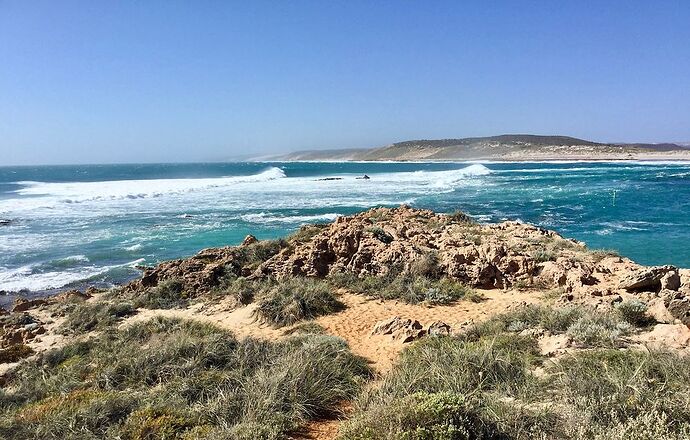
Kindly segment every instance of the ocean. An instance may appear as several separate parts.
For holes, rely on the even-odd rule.
[[[372,207],[406,204],[443,212],[464,211],[482,223],[515,220],[533,223],[587,243],[590,248],[612,249],[645,265],[671,264],[690,268],[690,163],[648,163],[638,162],[598,163],[313,163],[225,163],[0,167],[0,291],[11,292],[25,290],[43,294],[54,289],[121,283],[138,275],[137,265],[152,265],[160,261],[193,255],[202,248],[238,244],[248,233],[263,239],[285,236],[305,223],[325,222]],[[357,179],[365,174],[371,179]]]

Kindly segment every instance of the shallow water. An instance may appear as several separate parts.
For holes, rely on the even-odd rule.
[[[0,290],[11,291],[26,289],[38,291],[89,282],[109,284],[126,280],[139,273],[133,266],[191,255],[205,247],[237,244],[249,232],[260,238],[281,237],[307,222],[323,222],[370,207],[405,204],[449,212],[460,209],[484,222],[514,219],[534,223],[586,242],[590,247],[613,249],[644,264],[672,264],[690,268],[690,163],[588,163],[274,163],[174,164],[10,167],[0,168],[0,219],[12,220],[8,226],[0,226]],[[366,173],[371,180],[356,179]],[[341,180],[318,180],[332,176]]]

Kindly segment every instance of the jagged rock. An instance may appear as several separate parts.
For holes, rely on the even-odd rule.
[[[93,292],[95,289],[88,288],[86,292],[80,292],[79,290],[68,290],[57,295],[52,299],[59,301],[84,301],[92,297],[92,293],[86,293],[89,292]]]
[[[256,279],[270,278],[280,280],[291,276],[324,277],[339,273],[347,273],[358,276],[384,276],[406,273],[450,278],[472,287],[491,289],[505,289],[522,286],[537,286],[544,290],[563,288],[569,301],[614,294],[616,284],[630,291],[671,289],[678,288],[678,271],[671,266],[644,268],[627,259],[617,257],[595,258],[581,243],[563,238],[555,232],[517,222],[482,225],[453,220],[457,217],[402,206],[398,208],[377,208],[351,216],[340,216],[331,224],[301,232],[284,247],[261,261],[254,260],[247,265],[248,248],[259,245],[249,235],[242,246],[203,250],[191,258],[170,261],[145,269],[142,278],[125,287],[132,292],[155,287],[164,280],[177,279],[183,283],[185,291],[193,296],[209,292],[217,286],[224,275],[233,275]],[[433,261],[432,265],[419,272],[420,262]]]
[[[622,278],[619,283],[618,287],[631,292],[640,291],[655,291],[657,292],[666,287],[662,286],[662,278],[667,285],[673,286],[678,275],[676,267],[670,266],[657,266],[655,267],[643,268],[633,272]],[[671,290],[678,290],[679,284],[676,288]]]
[[[0,348],[8,348],[16,345],[25,344],[31,341],[39,335],[45,333],[45,329],[42,322],[25,312],[18,312],[3,316],[0,322]]]
[[[401,330],[409,327],[417,329],[421,329],[422,327],[419,321],[408,319],[404,319],[398,316],[385,320],[377,322],[374,327],[371,334],[374,335],[385,335],[392,334]]]
[[[661,289],[666,289],[676,291],[681,287],[681,279],[677,271],[672,271],[667,273],[660,279]]]
[[[374,327],[371,334],[374,335],[391,335],[391,339],[404,343],[410,342],[427,334],[418,320],[406,319],[397,316],[389,319],[377,322]]]
[[[43,299],[39,299],[29,300],[21,298],[16,298],[11,312],[22,312],[47,304],[47,301]]]
[[[427,334],[431,336],[447,336],[451,334],[451,326],[441,321],[435,321],[428,326],[427,330]]]
[[[668,302],[667,308],[669,313],[676,319],[680,320],[685,326],[690,326],[690,297],[683,296],[682,298],[672,299]]]
[[[241,244],[241,246],[248,246],[250,245],[258,242],[258,239],[254,236],[250,234],[251,235],[247,235],[243,240]]]
[[[577,243],[563,238],[554,232],[512,221],[487,226],[453,222],[453,217],[403,206],[395,209],[381,208],[348,217],[340,217],[333,223],[323,229],[308,242],[297,245],[290,252],[277,254],[261,265],[254,275],[258,277],[270,276],[280,278],[296,275],[320,277],[339,272],[349,272],[359,275],[383,276],[394,270],[405,271],[433,251],[438,261],[437,273],[479,288],[506,288],[526,279],[531,279],[540,272],[545,274],[549,268],[540,267],[538,261],[532,256],[543,244],[552,242],[576,252],[583,252],[584,248]],[[570,275],[572,288],[596,283],[589,265],[578,263],[565,268],[559,265],[552,270],[560,275],[548,277],[548,286],[561,286]],[[390,241],[376,238],[383,234],[390,237]]]

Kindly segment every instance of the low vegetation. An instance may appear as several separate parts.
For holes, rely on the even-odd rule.
[[[493,318],[456,337],[438,337],[421,340],[404,350],[394,368],[383,377],[380,386],[367,388],[356,398],[353,416],[341,426],[341,439],[569,439],[684,439],[690,437],[690,364],[685,357],[675,353],[614,348],[620,344],[620,335],[613,339],[614,329],[628,324],[615,313],[605,314],[582,308],[571,307],[560,309],[529,306]],[[556,361],[540,354],[535,333],[577,335],[581,332],[591,336],[575,342],[589,348],[565,354]]]
[[[291,278],[274,284],[266,289],[257,300],[257,308],[255,312],[260,319],[273,325],[280,327],[293,324],[303,320],[308,320],[344,309],[344,305],[335,296],[333,287],[322,280],[307,278]]]
[[[446,305],[464,299],[477,302],[483,300],[482,296],[475,290],[461,283],[448,278],[435,278],[424,276],[416,276],[409,273],[391,274],[387,276],[363,276],[359,277],[350,273],[339,273],[329,276],[328,281],[336,287],[344,288],[354,293],[361,294],[376,298],[388,300],[399,300],[411,304],[425,303],[431,305]]]
[[[230,333],[209,325],[186,321],[159,318],[118,329],[110,328],[97,338],[73,343],[59,349],[48,351],[21,365],[7,377],[5,386],[0,393],[0,437],[10,439],[87,439],[110,438],[145,439],[278,439],[311,419],[338,413],[340,402],[353,397],[370,374],[365,362],[352,354],[341,339],[325,335],[305,334],[289,337],[279,342],[270,342],[251,339],[238,340]]]
[[[68,333],[81,333],[96,330],[101,330],[116,323],[122,318],[129,316],[135,313],[135,308],[130,302],[113,302],[99,301],[101,302],[85,303],[78,304],[70,311],[62,327],[63,332]]]

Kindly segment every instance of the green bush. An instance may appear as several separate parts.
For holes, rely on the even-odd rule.
[[[622,337],[626,336],[631,333],[632,327],[627,322],[618,320],[611,316],[604,314],[586,314],[581,317],[568,328],[567,333],[574,342],[583,347],[614,347],[620,345]]]
[[[647,304],[637,299],[633,299],[620,302],[615,307],[616,311],[622,319],[632,325],[640,327],[646,326],[653,322],[653,320],[647,313]]]
[[[382,228],[377,226],[373,227],[367,229],[367,232],[371,233],[375,238],[384,243],[387,244],[391,243],[394,239],[394,237]]]
[[[447,392],[433,393],[420,392],[406,396],[388,405],[379,405],[345,423],[341,429],[341,440],[359,439],[384,440],[390,439],[419,440],[435,439],[442,440],[469,440],[501,437],[495,426],[483,419],[474,403],[468,402],[464,396]]]
[[[331,286],[326,281],[309,278],[290,278],[279,282],[266,290],[258,300],[256,312],[257,317],[264,321],[277,326],[284,326],[293,324],[300,321],[312,319],[342,310],[344,306],[336,297]]]

